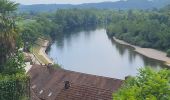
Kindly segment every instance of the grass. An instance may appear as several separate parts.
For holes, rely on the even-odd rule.
[[[43,57],[45,56],[40,55],[39,52],[41,48],[42,44],[43,46],[44,41],[42,39],[38,39],[36,43],[37,44],[34,44],[32,48],[32,52],[36,57],[39,61],[40,63],[44,64],[48,64],[49,63],[48,60],[45,60],[47,59]]]

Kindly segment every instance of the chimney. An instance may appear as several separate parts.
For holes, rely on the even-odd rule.
[[[64,88],[65,89],[69,89],[70,87],[70,82],[68,81],[63,82],[65,83]]]

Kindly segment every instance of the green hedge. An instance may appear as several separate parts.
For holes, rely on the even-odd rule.
[[[24,100],[22,99],[27,100],[29,99],[29,92],[30,94],[29,87],[29,78],[25,75],[21,74],[11,75],[1,75],[0,73],[0,100]]]

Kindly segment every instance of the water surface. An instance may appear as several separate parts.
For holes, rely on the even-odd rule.
[[[162,64],[161,62],[147,58],[133,51],[133,48],[116,43],[113,39],[109,39],[104,28],[98,28],[100,29],[90,30],[85,30],[78,32],[74,32],[68,35],[65,35],[59,36],[57,40],[51,46],[49,52],[48,50],[48,54],[55,62],[60,64],[65,69],[80,72],[96,75],[109,77],[121,79],[124,79],[124,77],[129,75],[133,76],[137,75],[138,71],[138,69],[143,67],[146,66],[150,66],[155,69],[158,70],[161,68]]]

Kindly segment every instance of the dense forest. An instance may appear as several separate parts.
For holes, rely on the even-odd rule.
[[[115,37],[123,40],[132,44],[137,45],[142,47],[159,49],[160,50],[167,51],[169,57],[170,47],[170,31],[169,26],[170,28],[170,16],[169,9],[170,11],[170,6],[168,6],[159,10],[144,11],[140,10],[119,11],[115,11],[112,15],[112,19],[107,28],[107,32],[109,35],[110,36],[115,36]]]
[[[70,31],[80,27],[91,27],[98,26],[104,23],[106,16],[110,11],[105,10],[89,9],[72,9],[68,10],[60,9],[62,10],[58,10],[54,13],[38,13],[34,15],[33,13],[33,15],[29,13],[26,14],[24,13],[18,16],[19,17],[18,20],[19,20],[18,25],[20,27],[22,40],[23,40],[24,44],[27,44],[27,47],[30,48],[32,44],[34,44],[37,39],[42,36],[49,37],[52,39],[56,39],[57,37],[58,36],[64,34],[71,34],[66,31]]]

